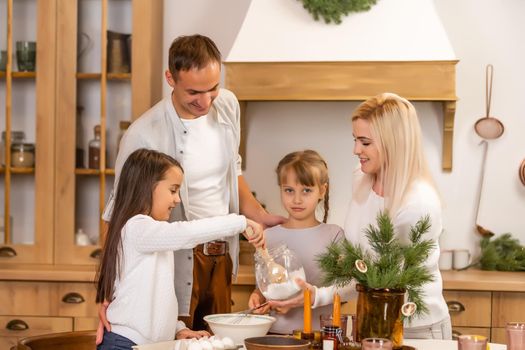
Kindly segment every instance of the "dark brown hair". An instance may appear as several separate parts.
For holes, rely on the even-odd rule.
[[[113,297],[114,283],[120,272],[120,264],[122,248],[121,230],[129,219],[136,215],[141,214],[149,215],[152,208],[153,192],[158,182],[164,179],[165,173],[173,166],[183,169],[173,157],[157,151],[144,149],[139,149],[130,154],[122,168],[117,186],[112,214],[109,223],[101,261],[97,276],[98,280],[96,302],[100,303],[106,300],[111,301]]]
[[[329,209],[329,186],[328,169],[327,164],[323,158],[315,151],[311,150],[306,150],[288,153],[279,163],[276,169],[279,187],[286,178],[287,172],[291,170],[295,173],[300,184],[307,186],[321,186],[326,184],[326,190],[323,201],[324,201],[324,213],[323,222],[326,223]]]
[[[175,80],[178,78],[178,71],[187,71],[194,68],[201,69],[203,68],[211,62],[221,63],[221,54],[216,45],[211,39],[202,35],[197,34],[189,36],[178,36],[172,43],[169,50],[169,70]]]

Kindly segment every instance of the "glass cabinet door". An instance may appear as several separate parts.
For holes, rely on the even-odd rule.
[[[2,178],[0,185],[1,198],[0,203],[0,262],[15,263],[52,263],[54,184],[54,169],[53,158],[54,144],[55,58],[54,41],[56,1],[34,0],[2,0],[0,3],[3,25],[0,29],[0,49],[2,53],[0,68],[0,94],[6,105],[0,112],[1,141],[0,146],[0,171]]]
[[[160,93],[149,84],[140,82],[158,81],[155,85],[162,86],[162,64],[153,65],[162,50],[162,30],[160,25],[162,14],[162,0],[59,0],[59,26],[58,35],[62,44],[58,49],[58,65],[64,69],[58,80],[59,94],[65,93],[65,100],[58,102],[57,127],[62,130],[69,130],[67,134],[59,134],[56,150],[57,193],[56,212],[61,214],[56,219],[57,238],[55,242],[55,259],[56,263],[97,264],[104,239],[105,224],[100,218],[114,183],[114,167],[120,136],[130,122],[160,99]],[[155,43],[137,50],[132,47],[146,41],[151,42],[153,38]],[[153,97],[146,103],[136,96],[151,95]],[[147,66],[137,67],[144,58]],[[142,102],[142,109],[136,106]]]

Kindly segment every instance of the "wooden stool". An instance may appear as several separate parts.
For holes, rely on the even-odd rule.
[[[91,331],[86,331],[70,332],[50,334],[29,337],[21,339],[18,343],[12,350],[95,350],[96,348],[95,342],[96,336],[96,330]]]

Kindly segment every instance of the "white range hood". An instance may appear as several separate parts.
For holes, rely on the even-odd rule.
[[[415,101],[443,101],[444,112],[442,168],[446,170],[452,169],[452,145],[455,105],[455,66],[457,61],[445,31],[434,6],[433,0],[380,0],[367,12],[351,14],[343,18],[343,22],[339,25],[315,21],[298,0],[252,0],[243,24],[225,61],[226,71],[226,86],[237,95],[244,110],[248,101],[304,101],[308,100],[329,101],[362,100],[385,91],[393,92]]]
[[[301,61],[407,61],[456,60],[455,55],[434,6],[434,0],[380,0],[367,12],[353,13],[343,18],[342,24],[326,24],[323,20],[317,21],[302,7],[302,2],[295,0],[252,0],[245,19],[228,56],[225,62],[278,62]]]

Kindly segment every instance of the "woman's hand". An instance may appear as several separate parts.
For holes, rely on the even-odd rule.
[[[187,339],[196,338],[198,339],[204,337],[210,337],[211,335],[207,331],[203,330],[198,331],[194,331],[188,328],[185,328],[176,333],[176,338],[177,340],[182,339]]]
[[[249,308],[253,308],[257,307],[262,304],[266,301],[265,297],[262,294],[258,289],[255,289],[252,293],[249,298],[248,305]],[[267,305],[253,311],[253,313],[258,314],[265,314],[269,312],[270,310],[270,305]]]
[[[248,242],[252,244],[255,248],[259,248],[264,247],[265,243],[265,239],[262,225],[252,220],[248,219],[246,219],[247,223],[247,227],[245,233],[244,231],[244,235],[248,240]]]
[[[98,309],[99,323],[97,328],[96,337],[96,345],[98,345],[102,343],[104,332],[104,327],[109,333],[111,330],[111,324],[108,322],[107,317],[107,308],[109,305],[109,303],[106,299],[103,303],[98,305]]]
[[[315,302],[315,287],[309,284],[305,281],[300,278],[295,279],[295,283],[301,288],[301,292],[296,295],[296,296],[286,300],[273,300],[269,302],[271,309],[276,311],[279,314],[285,314],[289,311],[294,308],[301,307],[304,305],[304,290],[308,289],[313,292],[311,299],[312,304],[316,303]]]

